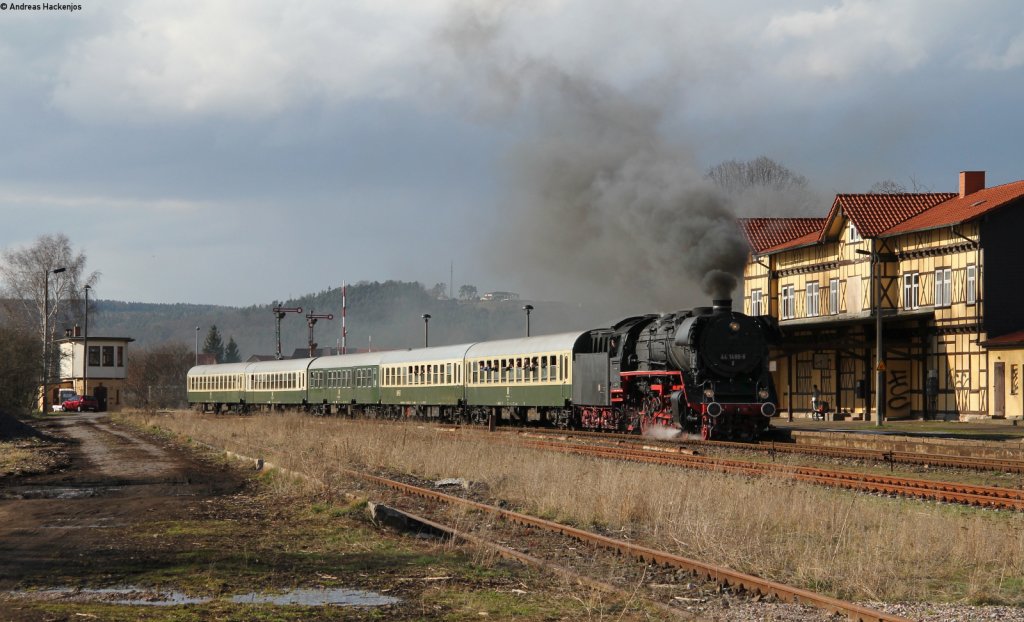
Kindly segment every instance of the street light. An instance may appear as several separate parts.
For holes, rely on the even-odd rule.
[[[526,312],[526,336],[529,337],[530,335],[530,316],[531,312],[534,308],[532,305],[528,304],[522,307]]]
[[[878,253],[857,249],[856,254],[871,256],[871,279],[876,325],[876,361],[875,412],[876,426],[883,426],[883,389],[885,378],[885,372],[883,359],[882,307],[880,286],[881,280],[877,273],[877,266],[881,258]]]
[[[200,326],[195,326],[195,365],[198,366],[199,342]]]
[[[429,314],[423,314],[422,317],[424,321],[424,348],[429,347],[429,320],[433,317]]]
[[[88,346],[88,310],[89,302],[88,297],[91,286],[87,284],[84,289],[85,295],[85,312],[84,329],[83,346],[84,350],[83,365],[83,388],[82,395],[88,395],[88,369],[89,365]]]
[[[49,274],[61,274],[66,271],[66,267],[62,267],[50,270],[47,270],[44,274],[44,315],[43,338],[43,355],[44,359],[43,372],[43,385],[42,410],[44,414],[48,411],[49,401],[48,393],[50,373],[49,323]]]

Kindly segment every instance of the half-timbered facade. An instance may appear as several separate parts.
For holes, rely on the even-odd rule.
[[[753,251],[745,273],[744,308],[747,313],[777,316],[785,338],[772,355],[781,411],[796,416],[809,415],[815,385],[832,412],[871,419],[875,401],[877,328],[881,317],[884,416],[888,418],[958,418],[1024,416],[1024,402],[1019,385],[1024,361],[1024,335],[1006,337],[1024,329],[1024,288],[1015,283],[1015,240],[1024,230],[1024,181],[985,189],[983,172],[961,172],[959,193],[871,194],[838,194],[826,219],[751,219],[740,221]]]

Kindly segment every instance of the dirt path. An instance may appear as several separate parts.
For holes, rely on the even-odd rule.
[[[49,417],[29,423],[40,429],[25,443],[46,454],[44,474],[25,475],[13,468],[0,474],[0,622],[87,620],[178,622],[185,620],[277,620],[281,621],[475,619],[485,616],[532,621],[602,617],[606,612],[623,621],[652,619],[645,607],[577,586],[479,552],[392,532],[369,522],[363,500],[293,482],[272,471],[260,474],[203,454],[98,414]]]
[[[141,520],[174,520],[189,517],[203,500],[239,489],[243,480],[236,474],[198,461],[171,444],[162,444],[119,429],[105,415],[85,414],[72,416],[55,417],[38,426],[45,433],[67,440],[69,465],[57,472],[11,480],[0,491],[0,590],[50,586],[58,583],[76,585],[97,576],[110,576],[116,567],[104,568],[104,562],[124,551],[119,547],[120,536]]]

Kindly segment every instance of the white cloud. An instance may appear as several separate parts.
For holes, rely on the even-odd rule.
[[[764,29],[763,44],[774,52],[766,57],[775,64],[781,74],[791,77],[827,78],[844,80],[863,79],[865,75],[898,73],[913,69],[928,59],[934,41],[930,40],[933,30],[923,25],[926,19],[934,19],[934,4],[903,3],[883,4],[867,0],[849,0],[836,5],[812,11],[801,10],[772,17]]]
[[[414,91],[411,69],[420,58],[416,51],[430,35],[440,2],[384,0],[341,3],[328,1],[256,3],[243,0],[164,2],[160,0],[138,0],[124,4],[106,32],[74,41],[61,68],[53,99],[57,106],[75,116],[119,120],[169,115],[214,114],[256,118],[316,99],[339,100],[365,96],[386,96]]]

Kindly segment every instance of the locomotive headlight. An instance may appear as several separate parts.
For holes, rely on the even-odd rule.
[[[738,332],[739,332],[740,328],[740,324],[736,321],[732,321],[733,322],[730,322],[729,327],[733,333]]]
[[[712,388],[705,388],[704,391],[704,397],[708,399],[709,400],[713,400],[715,395],[714,389]]]
[[[769,391],[763,388],[758,391],[758,397],[762,400],[767,400],[769,396]]]

